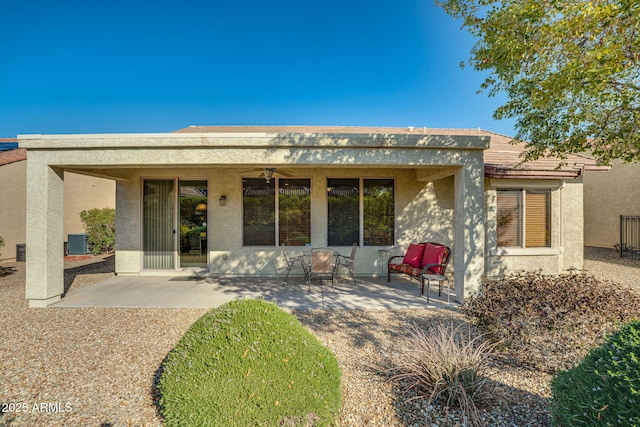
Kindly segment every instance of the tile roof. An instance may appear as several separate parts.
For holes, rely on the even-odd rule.
[[[389,134],[418,135],[422,134],[435,135],[469,135],[476,136],[486,134],[476,129],[440,129],[421,127],[378,127],[356,126],[314,126],[298,125],[240,126],[232,125],[230,126],[191,126],[175,131],[181,133],[195,132],[198,133],[294,133],[317,134]]]
[[[26,160],[27,156],[27,150],[19,148],[20,149],[16,149],[7,151],[0,151],[0,166],[1,166],[21,161]]]
[[[484,151],[485,176],[493,178],[526,178],[533,179],[537,178],[546,179],[550,178],[577,177],[581,175],[584,170],[597,171],[607,171],[611,167],[598,165],[595,159],[586,155],[578,154],[569,154],[565,160],[552,157],[542,158],[522,164],[522,156],[524,152],[524,144],[511,144],[512,138],[504,135],[483,131],[487,135],[491,136],[490,148]]]
[[[479,129],[444,129],[420,127],[369,127],[335,126],[188,126],[175,132],[220,133],[325,133],[354,134],[366,134],[433,135],[470,136],[490,136],[490,148],[484,151],[485,175],[492,178],[525,178],[534,179],[565,178],[574,178],[580,176],[584,170],[609,170],[609,167],[598,166],[594,159],[585,155],[569,155],[563,160],[556,158],[544,158],[522,164],[522,155],[524,151],[524,144],[511,144],[511,137]]]

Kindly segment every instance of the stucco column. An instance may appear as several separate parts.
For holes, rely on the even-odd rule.
[[[455,266],[454,271],[456,297],[460,302],[479,291],[484,271],[484,176],[482,156],[482,151],[478,151],[478,155],[468,157],[470,161],[457,171],[455,176],[454,246],[453,250]]]
[[[64,258],[63,247],[64,239],[63,232],[64,224],[63,209],[64,199],[63,170],[52,168],[39,158],[38,154],[30,152],[27,167],[27,203],[26,226],[26,296],[30,307],[45,307],[60,300],[64,290]]]

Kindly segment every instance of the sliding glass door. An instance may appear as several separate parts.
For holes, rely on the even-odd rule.
[[[181,180],[179,183],[179,201],[180,211],[179,222],[180,226],[179,259],[180,267],[207,267],[207,201],[207,181],[203,180]]]
[[[207,201],[208,186],[206,180],[149,179],[143,182],[143,269],[148,270],[172,270],[178,268],[197,267],[206,268],[208,255],[207,244]]]
[[[149,270],[175,269],[175,237],[174,201],[175,197],[174,180],[145,180],[143,191],[143,268]]]

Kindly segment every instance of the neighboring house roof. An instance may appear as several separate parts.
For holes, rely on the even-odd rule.
[[[14,149],[7,151],[0,151],[0,166],[1,166],[21,161],[26,160],[27,156],[27,152],[26,149]]]
[[[5,151],[16,149],[18,148],[18,142],[17,138],[0,138],[0,152]]]
[[[270,133],[343,134],[408,135],[445,135],[468,136],[490,136],[490,147],[484,151],[485,176],[492,178],[517,178],[538,179],[561,178],[576,178],[582,175],[584,170],[609,170],[609,166],[598,166],[595,160],[589,156],[576,154],[569,155],[563,160],[556,158],[544,158],[523,163],[524,144],[511,144],[511,137],[479,129],[443,129],[420,127],[395,128],[391,127],[314,126],[191,126],[175,131],[182,133]]]

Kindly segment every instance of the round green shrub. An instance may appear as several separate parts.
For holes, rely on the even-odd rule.
[[[160,409],[166,426],[262,426],[335,425],[341,406],[341,372],[335,356],[292,316],[273,304],[260,300],[245,299],[230,302],[205,314],[193,324],[163,362],[158,385]]]
[[[552,381],[552,399],[551,403],[554,426],[640,426],[640,320],[634,320],[608,338],[604,344],[590,352],[580,364],[569,370],[558,373]]]
[[[115,251],[115,227],[116,213],[114,208],[107,208],[99,209],[95,208],[90,210],[84,210],[80,213],[80,217],[85,229],[89,246],[91,251],[95,255],[102,253],[109,253]]]

